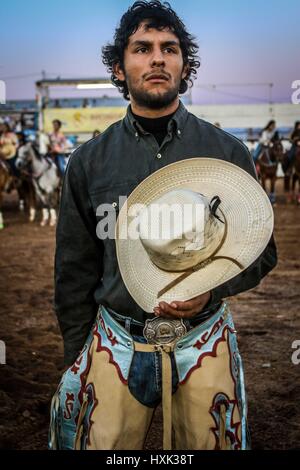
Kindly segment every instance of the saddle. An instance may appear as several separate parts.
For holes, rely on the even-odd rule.
[[[8,163],[4,160],[0,159],[0,169],[6,173],[7,177],[5,185],[3,189],[4,192],[9,193],[15,188],[15,178]]]

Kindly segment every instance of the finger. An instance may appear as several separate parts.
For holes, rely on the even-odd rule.
[[[196,301],[192,299],[191,300],[185,301],[174,301],[169,305],[175,310],[186,311],[191,310],[197,307],[199,307],[199,302]]]
[[[170,304],[172,308],[179,310],[187,311],[190,310],[195,310],[198,312],[202,310],[202,309],[207,303],[211,295],[209,291],[208,293],[202,294],[191,299],[184,301],[174,301]]]
[[[177,310],[171,307],[171,305],[165,302],[161,302],[160,301],[159,306],[161,310],[163,315],[166,314],[166,315],[177,316]]]
[[[197,313],[197,309],[192,309],[184,311],[185,310],[177,310],[173,309],[170,305],[164,302],[161,302],[160,305],[162,312],[161,316],[165,318],[170,318],[175,319],[173,318],[179,319],[190,318],[196,314]]]

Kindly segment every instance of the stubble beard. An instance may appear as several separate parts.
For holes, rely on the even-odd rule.
[[[130,96],[135,102],[138,106],[154,110],[164,109],[173,104],[179,95],[179,91],[181,80],[172,87],[164,92],[157,93],[153,93],[140,88],[135,87],[128,76],[126,76],[126,81]]]

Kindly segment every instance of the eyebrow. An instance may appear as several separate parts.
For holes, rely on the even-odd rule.
[[[153,42],[145,40],[135,40],[131,45],[132,47],[139,46],[150,46],[154,43]],[[165,47],[172,46],[180,46],[179,42],[174,40],[168,40],[170,41],[165,41],[161,43],[161,46]]]

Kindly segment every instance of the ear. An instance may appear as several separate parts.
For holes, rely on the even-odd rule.
[[[113,71],[118,80],[123,81],[127,80],[126,79],[124,72],[121,68],[120,65],[120,63],[117,63],[113,65]]]
[[[189,72],[189,64],[185,64],[187,65],[184,65],[182,73],[182,79],[185,79]]]

